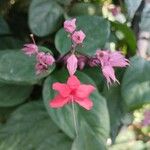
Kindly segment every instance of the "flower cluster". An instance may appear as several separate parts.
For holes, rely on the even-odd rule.
[[[116,78],[115,76],[114,67],[127,67],[125,66],[129,65],[129,63],[128,59],[127,59],[118,51],[113,52],[106,50],[105,51],[101,50],[97,50],[96,53],[96,57],[100,63],[101,65],[102,72],[105,77],[107,81],[108,86],[110,84],[112,84],[112,81],[116,82],[120,83],[119,82]]]
[[[81,84],[81,83],[78,78],[74,75],[76,72],[77,68],[82,69],[84,68],[85,64],[87,64],[91,67],[96,66],[100,67],[105,78],[106,78],[107,83],[108,87],[113,82],[119,82],[116,77],[114,68],[117,67],[125,67],[129,65],[129,63],[128,59],[126,59],[122,53],[118,51],[112,52],[109,50],[102,50],[98,49],[95,54],[94,56],[90,57],[83,54],[79,54],[76,50],[77,46],[81,45],[86,37],[85,33],[81,30],[76,30],[77,28],[76,23],[76,19],[72,19],[70,20],[66,20],[64,23],[64,29],[69,35],[70,40],[71,38],[72,44],[71,48],[68,54],[64,56],[61,57],[63,58],[67,68],[70,76],[69,77],[67,81],[67,83],[58,83],[60,82],[53,83],[52,88],[58,92],[58,95],[55,96],[53,100],[50,101],[50,106],[53,108],[59,108],[71,102],[72,103],[77,103],[81,106],[88,110],[92,109],[93,103],[89,98],[90,94],[95,90],[95,86],[88,84]],[[39,52],[38,48],[33,39],[34,44],[25,44],[23,49],[24,53],[30,56],[32,55],[36,55],[37,64],[36,65],[36,73],[39,74],[48,69],[48,67],[54,63],[54,59],[52,55],[48,53],[40,52]]]
[[[50,105],[52,108],[56,108],[63,107],[64,105],[72,102],[72,103],[76,102],[77,103],[84,108],[88,110],[92,109],[93,103],[89,98],[90,94],[94,91],[95,87],[91,85],[81,84],[77,77],[74,75],[77,69],[79,63],[80,68],[82,64],[78,62],[80,62],[75,54],[75,50],[78,45],[83,43],[85,36],[84,32],[82,30],[76,31],[76,19],[71,19],[73,20],[68,20],[64,22],[64,30],[69,33],[69,37],[70,37],[72,41],[72,45],[71,54],[69,54],[69,58],[68,56],[66,61],[67,65],[67,68],[70,75],[70,76],[67,81],[67,84],[57,82],[53,84],[52,88],[60,93],[54,98],[54,99],[50,101]]]
[[[52,65],[54,62],[55,61],[53,57],[50,53],[40,52],[37,45],[34,43],[35,44],[30,43],[32,44],[25,44],[23,49],[22,49],[25,54],[29,56],[34,55],[36,56],[36,60],[37,62],[35,66],[37,76],[39,74],[40,74],[48,69],[48,67]]]
[[[67,20],[64,22],[64,30],[69,33],[69,37],[70,37],[72,41],[72,45],[71,54],[68,58],[67,61],[67,68],[69,72],[70,75],[72,75],[76,72],[78,65],[78,59],[75,54],[75,48],[80,44],[82,44],[86,36],[85,35],[83,31],[81,30],[77,31],[76,28],[76,19],[74,18],[75,19]]]

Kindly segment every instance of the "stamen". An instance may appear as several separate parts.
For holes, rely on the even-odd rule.
[[[34,44],[36,45],[35,41],[34,36],[33,34],[30,34],[30,36]]]

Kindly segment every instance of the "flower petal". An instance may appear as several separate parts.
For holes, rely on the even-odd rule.
[[[53,84],[52,87],[53,89],[59,92],[62,97],[68,97],[71,91],[68,85],[66,84],[64,84],[57,82]]]
[[[78,61],[76,56],[73,54],[67,59],[67,68],[69,72],[70,76],[71,76],[75,73],[77,69],[77,65]]]
[[[91,93],[92,92],[95,90],[95,87],[91,85],[81,84],[76,91],[75,95],[80,98],[85,98],[89,97],[89,96]]]
[[[88,98],[86,98],[82,100],[78,100],[78,99],[74,101],[77,103],[81,106],[88,110],[90,110],[93,106],[93,102]]]
[[[103,75],[104,75],[106,79],[108,84],[111,84],[111,80],[113,80],[115,83],[115,81],[120,82],[116,79],[114,69],[110,66],[103,66],[102,69]]]
[[[78,88],[79,84],[80,86],[80,81],[78,79],[75,75],[71,76],[70,76],[67,81],[67,83],[71,89],[75,89]]]
[[[62,97],[61,95],[57,95],[54,99],[50,101],[49,105],[51,106],[49,107],[55,108],[59,108],[64,106],[64,105],[68,103],[69,99],[67,98]]]

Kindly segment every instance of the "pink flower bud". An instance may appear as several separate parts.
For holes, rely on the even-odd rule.
[[[71,33],[75,31],[76,27],[76,19],[74,18],[75,19],[67,20],[64,22],[64,30],[67,32]]]
[[[42,64],[38,63],[37,63],[35,67],[36,71],[36,73],[37,75],[43,72],[44,70],[45,72],[45,68]]]
[[[37,58],[38,63],[39,63],[46,67],[49,65],[52,65],[54,62],[54,60],[53,56],[48,53],[48,54],[43,53],[45,52],[39,52],[37,55],[36,60]]]
[[[77,69],[77,65],[78,61],[75,55],[73,53],[67,60],[67,68],[69,72],[70,76],[74,74],[75,73]]]
[[[38,52],[38,48],[37,45],[33,44],[25,44],[23,49],[22,49],[25,54],[31,56],[32,54],[36,54]]]
[[[81,44],[85,38],[85,35],[82,30],[78,30],[80,31],[75,31],[72,35],[72,37],[71,37],[73,41],[77,44]]]
[[[55,61],[52,55],[48,54],[46,54],[45,57],[45,63],[48,65],[52,65],[54,62]]]

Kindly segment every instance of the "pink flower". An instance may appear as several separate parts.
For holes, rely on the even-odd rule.
[[[36,57],[37,61],[36,68],[35,66],[36,72],[36,74],[39,74],[43,72],[48,69],[48,66],[52,65],[54,62],[55,61],[52,55],[48,53],[46,54],[43,52],[39,52]]]
[[[33,44],[25,44],[23,49],[22,49],[25,54],[31,56],[32,54],[36,54],[38,52],[38,48],[37,45]]]
[[[95,90],[95,87],[91,85],[81,84],[77,77],[73,75],[69,77],[66,84],[65,83],[61,83],[57,82],[53,84],[52,88],[60,93],[54,97],[54,99],[50,101],[50,106],[53,108],[58,108],[62,107],[67,104],[71,102],[75,102],[79,104],[81,106],[88,110],[92,109],[93,103],[89,98],[90,94]]]
[[[144,120],[142,121],[142,125],[145,126],[150,126],[150,110],[146,110],[144,113]]]
[[[71,33],[75,31],[76,27],[76,19],[74,18],[75,19],[67,20],[64,22],[64,30],[67,32]]]
[[[53,64],[54,63],[54,59],[53,56],[48,53],[46,54],[43,52],[39,52],[36,57],[38,63],[39,63],[46,67]]]
[[[37,76],[39,74],[40,74],[46,70],[45,66],[41,65],[43,64],[37,63],[35,67]]]
[[[77,65],[78,61],[75,55],[73,53],[67,60],[67,68],[69,72],[70,76],[71,76],[75,73],[77,69]]]
[[[103,75],[104,75],[106,79],[108,84],[111,84],[113,80],[113,82],[117,82],[116,81],[119,83],[115,76],[114,68],[112,67],[127,67],[125,66],[129,65],[129,63],[128,59],[125,58],[121,53],[117,51],[113,52],[109,51],[105,51],[97,50],[96,55],[96,56],[99,60],[101,64]]]
[[[72,37],[71,37],[73,41],[77,44],[81,44],[85,38],[85,33],[84,35],[83,31],[79,30],[80,31],[75,31],[72,35]]]

